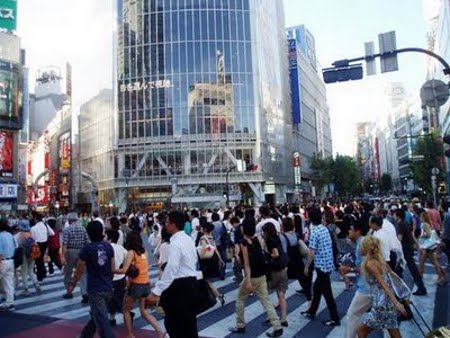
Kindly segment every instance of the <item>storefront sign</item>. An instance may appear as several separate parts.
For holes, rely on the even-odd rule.
[[[156,81],[143,82],[139,81],[135,82],[126,84],[124,83],[120,85],[120,92],[129,92],[145,90],[150,88],[151,89],[170,88],[174,87],[170,80],[158,80]]]

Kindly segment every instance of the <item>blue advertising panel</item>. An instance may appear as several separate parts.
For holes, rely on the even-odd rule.
[[[297,55],[297,43],[295,39],[289,39],[288,42],[289,72],[290,78],[291,96],[292,114],[292,121],[294,125],[301,123],[301,88],[300,83],[298,62]]]

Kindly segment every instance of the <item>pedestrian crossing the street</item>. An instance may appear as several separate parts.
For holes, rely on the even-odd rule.
[[[291,281],[286,296],[288,303],[288,327],[284,329],[283,337],[318,337],[339,338],[344,337],[345,327],[345,313],[349,306],[355,291],[354,287],[347,291],[337,273],[333,273],[333,279],[332,284],[333,292],[342,321],[342,326],[333,328],[325,326],[322,322],[328,319],[328,311],[324,300],[322,300],[315,320],[310,320],[302,317],[301,312],[307,310],[308,304],[304,296],[295,292],[299,287],[298,281]],[[62,296],[65,292],[62,274],[58,272],[55,276],[49,277],[44,280],[41,293],[31,293],[26,297],[20,295],[22,289],[19,285],[16,291],[15,312],[20,314],[39,315],[64,320],[73,320],[84,322],[89,319],[89,306],[81,304],[81,298],[79,289],[74,290],[74,299],[63,299]],[[198,327],[200,336],[213,338],[226,337],[243,337],[243,335],[231,334],[227,329],[235,325],[235,308],[238,290],[238,285],[233,280],[233,276],[230,269],[225,280],[218,280],[214,284],[225,297],[226,302],[224,306],[219,304],[198,316]],[[266,318],[263,308],[255,294],[247,299],[245,311],[245,318],[247,323],[245,337],[263,337],[271,328],[263,324]],[[423,297],[413,297],[412,300],[430,326],[433,325],[436,305],[439,300],[436,297],[436,291],[441,287],[436,286],[437,277],[428,266],[424,277],[424,281],[428,290],[428,295]],[[418,332],[414,323],[410,321],[401,323],[401,330],[403,337],[418,338]],[[151,326],[142,318],[137,308],[134,324],[135,329],[152,330]],[[153,267],[150,272],[150,277],[153,282],[157,279],[158,273],[157,268]],[[153,310],[151,310],[153,315],[157,318],[162,327],[165,319]],[[120,314],[116,318],[118,325],[123,325],[123,318]],[[271,293],[270,297],[273,303],[277,302],[275,293]],[[375,333],[369,337],[382,337],[382,333]],[[405,279],[411,284],[409,276]]]

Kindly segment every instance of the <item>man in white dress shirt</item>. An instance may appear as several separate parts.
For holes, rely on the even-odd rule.
[[[168,261],[161,278],[156,284],[151,294],[147,299],[148,302],[156,304],[162,297],[162,304],[165,314],[165,327],[168,333],[171,338],[198,338],[197,322],[195,305],[196,301],[196,296],[195,285],[197,274],[196,268],[198,259],[196,249],[192,240],[184,231],[185,217],[183,213],[179,212],[171,212],[168,216],[165,225],[167,232],[171,234]]]
[[[54,231],[43,222],[43,217],[40,213],[36,213],[34,218],[35,218],[36,223],[31,229],[31,235],[34,240],[38,245],[41,253],[40,257],[36,261],[36,270],[37,280],[40,282],[45,278],[47,273],[44,262],[44,256],[47,249],[48,243],[48,237],[55,235]]]
[[[260,235],[262,231],[262,227],[267,223],[273,223],[278,233],[280,233],[280,224],[278,221],[271,217],[271,211],[269,207],[267,206],[264,206],[260,207],[259,212],[261,216],[261,220],[256,226],[256,235]]]

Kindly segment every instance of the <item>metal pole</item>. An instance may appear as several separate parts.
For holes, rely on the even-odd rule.
[[[431,178],[432,182],[433,199],[433,202],[435,207],[437,206],[437,202],[436,187],[436,176],[434,175],[433,174]]]
[[[230,172],[234,170],[237,167],[233,166],[229,168],[228,169],[226,175],[226,206],[228,209],[230,200],[229,197],[229,176]]]

